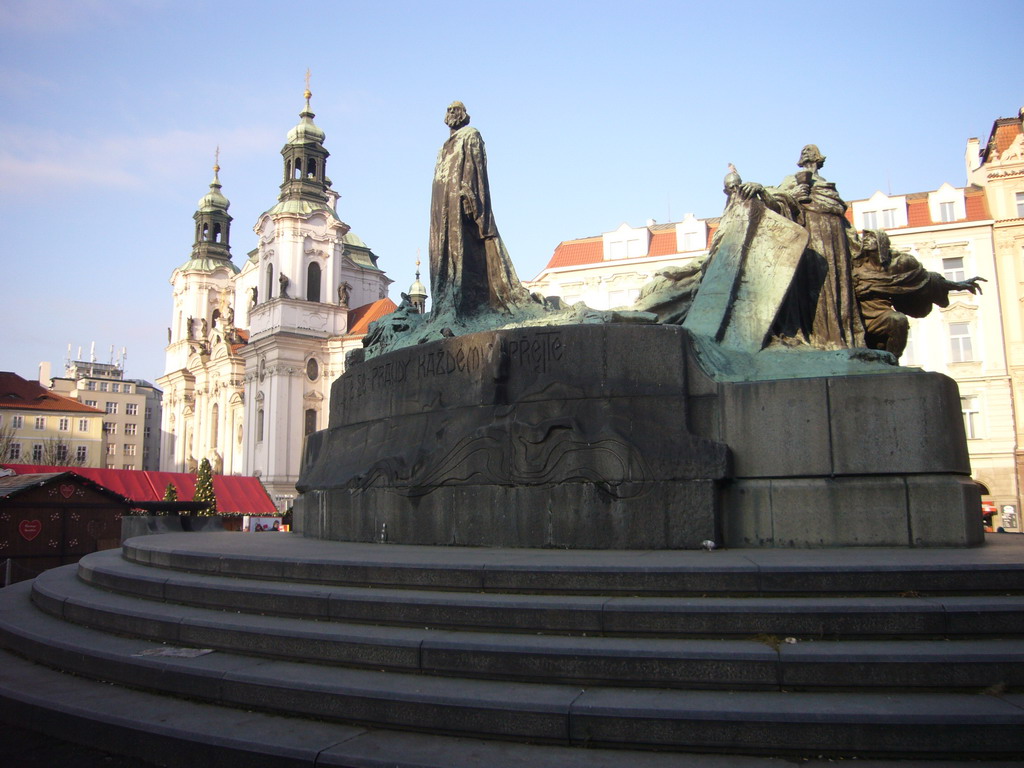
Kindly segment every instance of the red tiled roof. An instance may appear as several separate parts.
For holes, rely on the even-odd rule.
[[[970,187],[965,190],[965,201],[967,217],[968,221],[985,220],[991,218],[988,211],[987,200],[984,191],[981,187]]]
[[[75,481],[109,496],[113,497],[122,502],[130,502],[131,500],[91,480],[68,471],[54,471],[56,472],[26,473],[20,473],[0,478],[0,498],[10,498],[31,489],[46,485],[54,480],[63,479],[74,476]]]
[[[572,240],[564,241],[557,246],[551,258],[543,271],[556,268],[588,265],[601,263],[604,259],[603,236],[597,236]],[[653,257],[672,255],[679,253],[676,232],[676,222],[650,226],[651,236],[649,250],[646,256]],[[720,218],[703,219],[707,227],[707,238],[704,248],[709,248],[715,231],[718,227]]]
[[[562,242],[556,248],[548,264],[545,269],[600,263],[603,259],[603,238],[599,236]]]
[[[393,312],[398,306],[389,298],[384,298],[351,310],[348,315],[348,321],[349,327],[346,335],[352,336],[359,335],[365,335],[368,331],[370,323]]]
[[[678,252],[676,235],[674,227],[671,229],[652,233],[649,250],[647,255],[654,257],[674,254]]]
[[[1001,118],[994,121],[989,140],[988,148],[994,147],[996,153],[1000,155],[1012,144],[1018,134],[1022,133],[1021,122],[1019,118]],[[990,158],[986,155],[985,161],[987,162]]]
[[[49,391],[34,381],[26,380],[13,372],[0,372],[0,407],[47,411],[66,411],[99,414],[104,413],[98,409],[88,406],[78,401]]]
[[[908,221],[906,227],[908,228],[929,226],[942,223],[956,223],[954,222],[936,222],[932,220],[929,204],[929,192],[917,192],[903,195],[906,200]],[[966,217],[956,221],[982,221],[990,218],[984,188],[974,185],[963,188]],[[846,212],[846,218],[852,222],[852,202]]]
[[[61,472],[70,471],[133,501],[162,501],[167,485],[173,482],[178,492],[179,500],[186,501],[194,498],[196,475],[185,473],[78,467],[6,464],[2,466],[12,469],[18,474]],[[213,483],[219,512],[225,514],[275,514],[277,509],[258,478],[223,475],[213,475]]]
[[[927,226],[932,224],[932,222],[927,198],[910,199],[908,196],[907,204],[908,226],[913,227]]]
[[[708,227],[708,239],[705,248],[709,249],[715,232],[716,232],[720,225],[720,217],[713,220],[705,220]]]

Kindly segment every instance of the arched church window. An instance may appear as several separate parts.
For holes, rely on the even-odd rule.
[[[217,327],[218,322],[220,315],[219,309],[215,309],[212,314],[211,323],[211,327]]]
[[[264,438],[264,409],[260,408],[257,412],[257,420],[256,429],[258,442],[262,442]]]
[[[221,242],[221,226],[218,222],[214,226],[214,231],[213,242],[217,243]]]
[[[209,226],[206,222],[202,226],[202,241],[205,242],[208,240],[209,231]]]
[[[267,299],[273,298],[274,269],[272,264],[268,264],[266,272],[266,293]]]
[[[304,436],[307,436],[316,431],[317,411],[312,408],[305,410],[304,427]]]
[[[315,179],[317,171],[316,160],[310,157],[307,161],[307,177],[311,179]]]
[[[301,179],[302,175],[302,158],[296,158],[294,162],[294,167],[292,177],[295,179]]]
[[[321,269],[318,263],[313,262],[308,265],[307,272],[306,299],[309,301],[319,302],[321,299]]]
[[[219,405],[214,403],[211,410],[210,446],[216,450],[218,444],[219,432]]]

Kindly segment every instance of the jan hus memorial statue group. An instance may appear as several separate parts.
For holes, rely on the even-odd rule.
[[[885,231],[854,231],[835,185],[820,175],[826,158],[813,143],[802,148],[796,170],[775,187],[744,181],[731,165],[725,179],[726,206],[705,260],[660,272],[632,306],[603,311],[529,293],[521,283],[498,231],[491,203],[484,142],[461,101],[451,103],[444,118],[450,132],[437,155],[431,201],[429,256],[432,308],[424,317],[406,303],[371,327],[363,348],[332,388],[330,426],[308,438],[296,522],[303,535],[330,539],[495,546],[607,548],[682,548],[713,540],[728,546],[969,546],[982,541],[955,384],[944,376],[898,368],[911,318],[948,304],[949,291],[981,292],[981,276],[957,283],[925,269],[911,254],[893,250]]]

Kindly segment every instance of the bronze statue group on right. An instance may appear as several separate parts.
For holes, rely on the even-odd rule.
[[[825,348],[864,347],[888,351],[898,359],[906,348],[910,317],[928,316],[933,306],[948,307],[950,291],[981,293],[982,276],[953,282],[938,273],[927,271],[912,254],[893,249],[884,230],[864,230],[858,234],[846,218],[846,203],[839,197],[835,185],[819,175],[826,158],[813,143],[803,147],[798,164],[801,170],[785,178],[778,187],[766,187],[754,182],[743,183],[733,167],[725,179],[726,211],[733,205],[758,199],[769,209],[803,227],[809,233],[806,249],[771,333],[776,340],[794,340]],[[709,260],[715,256],[713,243]]]

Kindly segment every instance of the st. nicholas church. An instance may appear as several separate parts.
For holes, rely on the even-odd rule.
[[[283,178],[277,203],[259,216],[254,228],[258,242],[240,268],[232,262],[229,202],[221,190],[218,164],[208,192],[198,203],[191,256],[172,272],[173,312],[168,333],[165,372],[156,382],[163,391],[161,470],[192,471],[203,457],[210,459],[215,473],[258,475],[282,511],[290,506],[299,472],[304,436],[327,426],[330,385],[343,371],[347,352],[360,347],[370,323],[396,309],[388,294],[390,280],[378,265],[378,258],[336,213],[337,195],[325,170],[329,153],[324,145],[325,133],[314,123],[308,86],[299,123],[290,130],[282,150]],[[417,279],[411,291],[426,293]],[[414,297],[421,307],[426,295]]]

